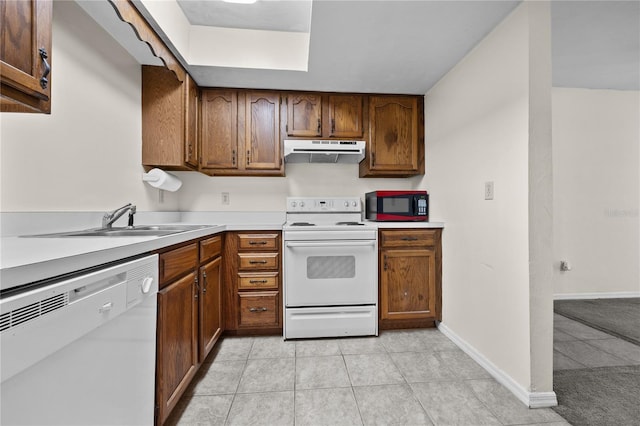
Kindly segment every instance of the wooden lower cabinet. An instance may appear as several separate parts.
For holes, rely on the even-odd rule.
[[[224,301],[225,308],[224,315],[224,327],[226,333],[242,335],[253,334],[282,334],[281,261],[281,231],[252,231],[250,232],[227,232],[225,244]]]
[[[157,419],[159,424],[163,423],[177,403],[196,373],[198,364],[198,310],[195,273],[191,273],[159,291],[158,296],[158,321],[157,370],[156,397],[158,408]]]
[[[278,299],[279,292],[274,291],[268,292],[247,292],[239,293],[239,327],[278,327],[280,315],[279,298]]]
[[[380,230],[379,241],[379,249],[380,329],[423,327],[435,325],[435,320],[441,320],[441,229],[399,229],[397,230]]]
[[[216,259],[208,263],[200,268],[200,279],[199,316],[200,331],[199,336],[199,362],[203,362],[216,343],[222,332],[221,289],[221,277],[222,257],[217,257]]]
[[[222,315],[222,235],[215,235],[174,247],[159,253],[159,265],[160,289],[158,295],[156,382],[156,424],[163,425],[192,380],[201,365],[223,332]]]

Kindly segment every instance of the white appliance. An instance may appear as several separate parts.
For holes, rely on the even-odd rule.
[[[362,211],[361,200],[357,197],[324,198],[312,197],[288,197],[286,222],[283,228],[283,251],[284,339],[370,335],[378,335],[378,283],[377,230],[375,226],[362,222]]]
[[[358,163],[364,159],[366,145],[366,141],[342,140],[308,140],[300,139],[298,140],[284,140],[284,152],[285,162],[290,163]]]
[[[4,291],[0,300],[0,378],[1,404],[0,423],[4,425],[153,425],[154,418],[156,328],[158,277],[158,255],[153,255],[84,272],[76,275],[19,289]]]

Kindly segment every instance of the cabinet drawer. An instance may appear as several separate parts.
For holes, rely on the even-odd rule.
[[[278,279],[278,272],[265,272],[261,273],[238,273],[238,290],[259,289],[277,289],[279,284]]]
[[[196,268],[198,261],[198,246],[196,242],[165,253],[161,253],[159,257],[159,269],[160,285],[164,284]]]
[[[270,292],[249,292],[239,293],[240,306],[239,323],[239,327],[277,327],[279,323],[279,314],[278,291]]]
[[[222,248],[222,237],[223,236],[220,235],[200,241],[200,261],[201,263],[216,256],[221,254]]]
[[[238,234],[239,244],[239,250],[279,250],[279,241],[278,234]]]
[[[404,229],[400,230],[380,230],[380,248],[397,247],[412,247],[433,246],[437,240],[437,236],[438,230],[426,229]]]
[[[277,270],[279,266],[279,253],[238,253],[238,261],[239,269],[244,270]]]

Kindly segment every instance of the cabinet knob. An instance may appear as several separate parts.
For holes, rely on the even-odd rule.
[[[248,311],[253,312],[263,312],[269,310],[265,307],[252,307],[248,309],[250,310]]]
[[[266,260],[262,260],[258,261],[254,260],[250,260],[249,263],[252,264],[266,264],[267,262]]]

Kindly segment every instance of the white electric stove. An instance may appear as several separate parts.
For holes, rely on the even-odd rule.
[[[372,335],[377,335],[378,276],[377,227],[362,221],[362,205],[359,197],[288,197],[287,202],[286,222],[283,228],[284,312],[284,339]]]

